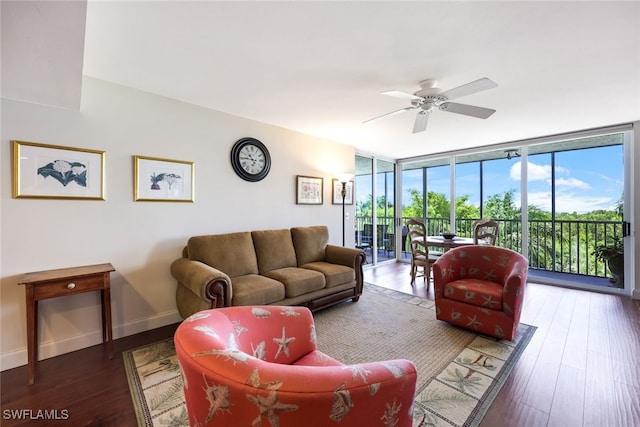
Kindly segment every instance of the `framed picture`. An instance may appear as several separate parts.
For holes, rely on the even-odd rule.
[[[297,175],[296,200],[296,204],[309,204],[313,205],[318,204],[323,204],[323,178]]]
[[[13,198],[76,199],[105,200],[105,151],[85,149],[20,141],[12,141],[13,147]]]
[[[342,182],[337,179],[333,179],[332,196],[333,200],[332,204],[342,204]],[[345,205],[353,205],[354,181],[348,181],[345,186],[346,192],[346,196],[344,201]]]
[[[190,202],[194,201],[194,162],[139,156],[134,156],[134,201],[159,201]]]

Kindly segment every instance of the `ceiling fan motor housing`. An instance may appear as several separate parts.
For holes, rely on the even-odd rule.
[[[429,79],[421,81],[418,85],[418,90],[413,94],[416,96],[425,98],[430,96],[439,94],[442,90],[437,87],[437,80]]]

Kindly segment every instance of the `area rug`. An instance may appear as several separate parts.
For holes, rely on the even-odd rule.
[[[412,360],[416,365],[418,373],[416,396],[414,404],[414,427],[439,426],[475,426],[479,424],[537,328],[520,323],[518,335],[514,341],[502,341],[455,327],[444,322],[436,320],[433,301],[365,283],[365,292],[357,303],[348,302],[315,313],[314,318],[319,349],[346,364],[401,358]],[[189,426],[182,388],[182,382],[172,339],[168,339],[123,353],[126,370],[139,426],[149,427],[172,426]],[[362,334],[364,328],[369,334]]]

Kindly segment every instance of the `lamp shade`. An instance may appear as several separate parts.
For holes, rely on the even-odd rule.
[[[354,175],[352,174],[345,173],[343,174],[338,174],[337,176],[337,180],[344,183],[348,182],[352,179]]]

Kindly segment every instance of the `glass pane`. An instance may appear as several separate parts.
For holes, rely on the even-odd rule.
[[[373,223],[373,206],[372,202],[373,194],[373,180],[372,182],[373,166],[372,159],[360,156],[356,156],[355,169],[355,197],[356,207],[355,230],[355,237],[356,247],[364,250],[368,258],[367,262],[372,262],[371,256],[372,256],[371,250],[373,243],[373,235],[372,231]]]
[[[616,242],[623,242],[623,206],[624,192],[623,134],[610,134],[538,145],[530,147],[529,153],[541,153],[529,156],[528,173],[529,250],[531,267],[539,270],[584,275],[599,278],[610,277],[611,286],[623,287],[623,273],[613,273],[608,269],[606,260],[596,256],[597,248],[612,248],[616,253]],[[621,260],[624,256],[621,243],[618,250]]]
[[[528,176],[527,185],[528,207],[527,205],[528,215],[529,260],[531,268],[552,269],[553,261],[553,232],[551,220],[552,205],[551,166],[551,154],[536,154],[528,156],[527,172]]]
[[[450,186],[450,165],[428,167],[426,171],[427,175],[427,220],[426,222],[428,235],[438,235],[444,232],[451,230],[450,215],[450,199],[451,195]]]
[[[618,241],[622,242],[623,179],[623,150],[621,145],[563,151],[555,153],[555,192],[554,197],[556,244],[556,268],[570,273],[607,276],[605,260],[591,256],[597,245],[612,246]],[[613,278],[612,285],[622,287],[621,279]]]
[[[425,203],[424,198],[424,185],[425,169],[421,168],[406,168],[407,164],[402,166],[401,188],[402,188],[402,236],[401,241],[402,259],[410,259],[410,250],[409,243],[406,238],[407,232],[406,221],[411,218],[417,218],[424,219],[425,215],[424,208]]]
[[[521,250],[521,193],[520,189],[521,175],[521,162],[519,157],[508,158],[504,155],[504,151],[500,151],[501,157],[491,160],[482,161],[482,205],[481,214],[482,218],[489,218],[498,222],[499,226],[498,238],[495,244],[520,252]]]
[[[481,194],[481,183],[480,176],[481,162],[476,161],[465,163],[456,163],[456,207],[455,211],[456,221],[456,235],[464,237],[473,237],[473,232],[472,224],[480,218]]]
[[[377,255],[378,260],[395,259],[395,232],[394,219],[395,211],[394,207],[395,193],[395,186],[394,177],[395,167],[394,163],[381,160],[377,160],[376,188],[377,194],[376,198],[377,226],[376,233]]]

